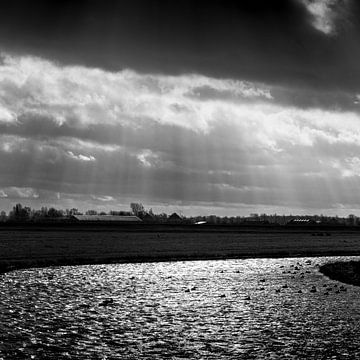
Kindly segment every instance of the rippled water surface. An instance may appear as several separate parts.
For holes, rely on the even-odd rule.
[[[336,258],[261,259],[108,265],[78,266],[17,271],[0,276],[0,359],[251,359],[276,358],[325,359],[360,358],[360,288],[342,284],[324,277],[318,270],[318,264],[348,258]]]

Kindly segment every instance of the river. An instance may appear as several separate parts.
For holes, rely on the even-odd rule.
[[[360,358],[360,288],[330,280],[319,272],[318,265],[330,261],[360,258],[354,257],[324,257],[319,258],[261,259],[210,261],[194,261],[129,264],[76,266],[22,270],[0,275],[0,359],[192,359],[349,359]]]

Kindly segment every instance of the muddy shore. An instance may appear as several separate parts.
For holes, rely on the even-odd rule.
[[[338,262],[326,264],[320,267],[320,271],[326,276],[334,280],[353,285],[360,286],[360,262],[356,261],[350,261],[348,262]]]

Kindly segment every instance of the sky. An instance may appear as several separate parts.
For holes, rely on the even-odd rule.
[[[113,0],[16,1],[3,0],[0,13],[0,209],[8,210],[17,202],[36,208],[43,206],[105,210],[128,210],[130,202],[140,202],[157,212],[179,212],[185,215],[210,214],[233,216],[252,213],[360,215],[360,36],[360,4],[354,0],[248,0],[236,1],[184,0],[180,1],[150,0],[117,1]]]

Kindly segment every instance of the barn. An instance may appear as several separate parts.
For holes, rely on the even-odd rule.
[[[71,219],[76,222],[94,222],[101,223],[99,222],[126,223],[141,223],[142,221],[141,219],[136,216],[130,216],[110,215],[72,215]]]

